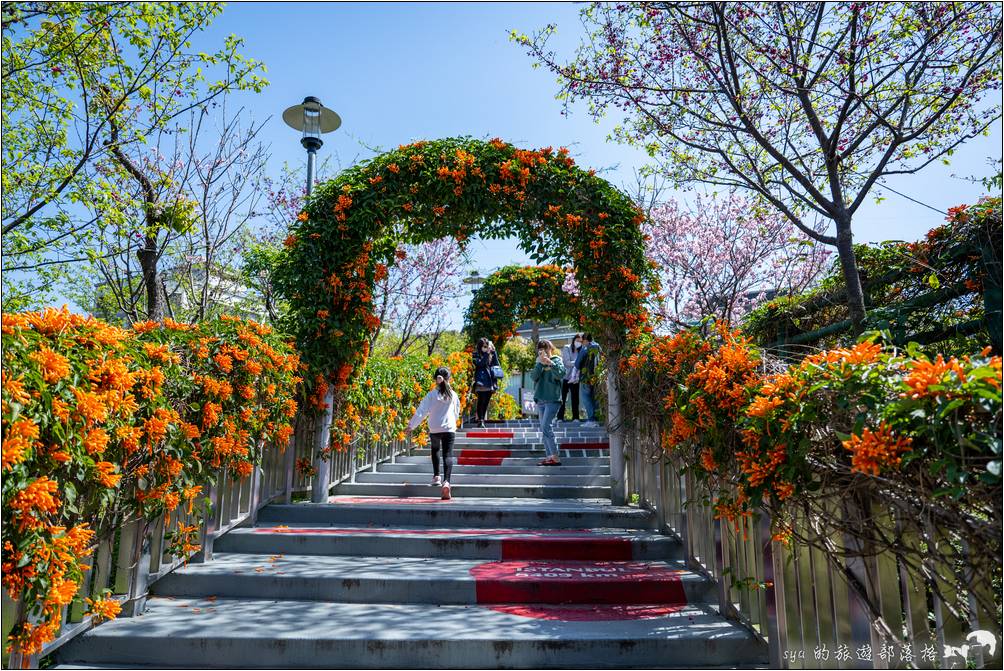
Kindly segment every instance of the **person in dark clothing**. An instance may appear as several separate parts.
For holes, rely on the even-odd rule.
[[[493,367],[501,365],[493,343],[486,338],[479,338],[473,357],[475,370],[474,377],[474,391],[477,397],[476,410],[476,420],[482,429],[487,419],[488,409],[491,397],[498,388],[498,381],[493,372]]]
[[[565,371],[562,386],[561,404],[558,413],[559,421],[566,421],[566,398],[571,394],[571,415],[572,421],[579,421],[579,373],[574,364],[578,354],[582,347],[582,335],[576,334],[573,338],[572,342],[561,349],[561,356]]]
[[[575,365],[579,372],[579,378],[581,386],[582,400],[587,417],[585,423],[581,426],[592,427],[598,426],[596,419],[596,406],[594,388],[598,381],[596,377],[597,366],[601,352],[599,346],[589,333],[583,335],[584,347],[577,353]]]

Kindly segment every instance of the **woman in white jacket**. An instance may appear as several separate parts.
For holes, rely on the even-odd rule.
[[[447,500],[451,498],[450,485],[449,481],[454,462],[452,453],[460,410],[459,397],[449,383],[452,374],[446,367],[440,367],[434,372],[437,386],[424,397],[408,425],[408,430],[412,431],[418,427],[424,418],[428,417],[431,454],[434,473],[433,486],[442,486],[442,499]],[[443,479],[440,478],[440,450],[443,458]]]

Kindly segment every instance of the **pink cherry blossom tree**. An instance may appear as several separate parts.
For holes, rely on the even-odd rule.
[[[406,352],[419,338],[427,337],[432,347],[447,325],[449,303],[462,294],[461,275],[466,256],[454,238],[445,238],[415,245],[402,246],[398,250],[396,263],[388,269],[387,276],[376,284],[374,291],[374,310],[382,325],[371,334],[370,345],[372,350],[380,334],[389,328],[392,357]]]
[[[759,304],[777,294],[796,294],[807,288],[825,269],[830,252],[824,246],[800,236],[796,228],[778,211],[733,194],[722,197],[698,197],[690,208],[673,201],[654,206],[644,227],[648,236],[647,255],[656,265],[661,277],[663,291],[658,295],[654,312],[667,326],[676,327],[694,323],[708,315],[733,324]]]

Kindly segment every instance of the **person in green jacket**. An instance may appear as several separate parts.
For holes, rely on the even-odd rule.
[[[565,368],[560,356],[549,340],[539,340],[537,347],[537,360],[530,377],[535,383],[534,399],[537,405],[546,456],[540,465],[560,465],[557,447],[553,430],[553,424],[560,407],[561,391]]]

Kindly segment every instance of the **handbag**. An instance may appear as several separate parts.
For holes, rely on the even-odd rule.
[[[491,366],[490,369],[493,378],[499,380],[503,379],[505,375],[500,363]],[[497,354],[493,351],[491,354],[493,361],[499,362]]]
[[[568,384],[575,384],[579,383],[580,379],[580,375],[579,371],[577,367],[573,367],[568,379]]]

